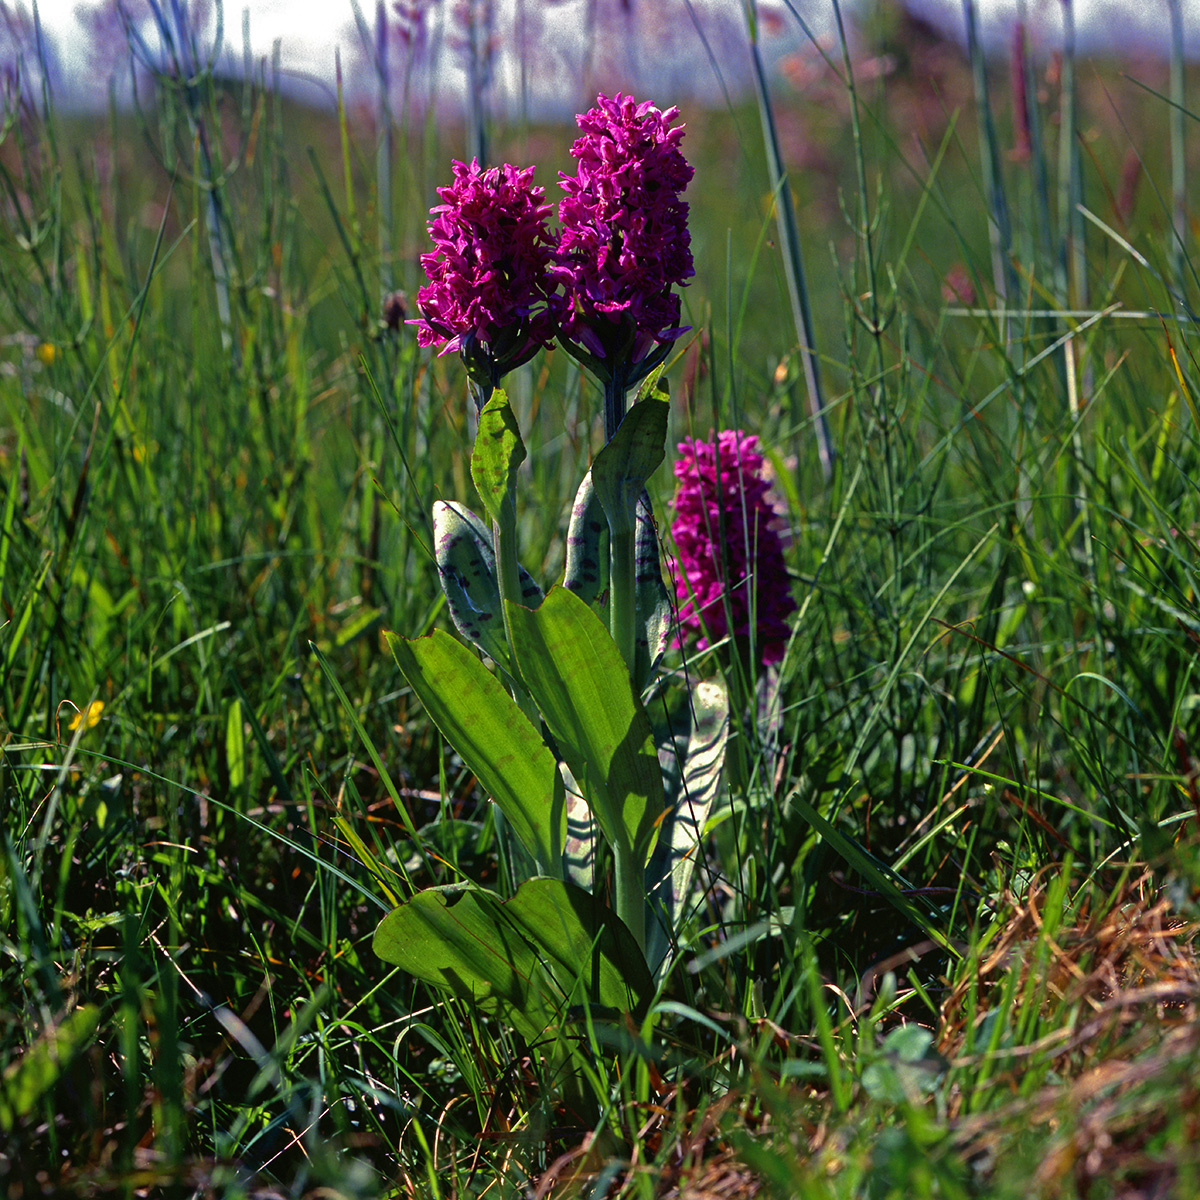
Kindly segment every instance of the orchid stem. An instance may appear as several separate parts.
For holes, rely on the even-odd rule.
[[[622,844],[613,843],[616,912],[618,917],[624,922],[641,950],[645,952],[645,917],[646,899],[644,867],[640,867],[632,846],[623,840]]]
[[[625,399],[628,388],[628,370],[622,366],[613,369],[604,383],[605,393],[605,443],[611,440],[624,417],[626,409]]]
[[[510,605],[520,605],[523,599],[520,587],[518,559],[516,548],[516,514],[514,498],[510,493],[501,506],[500,519],[493,522],[493,540],[505,635],[512,655],[512,673],[508,677],[509,690],[518,706],[536,726],[539,719],[536,707],[520,676],[510,614]]]
[[[610,633],[619,650],[632,678],[635,674],[636,632],[635,535],[633,527],[610,531]]]
[[[635,539],[636,514],[635,510],[616,526],[610,521],[609,554],[610,558],[609,631],[631,676],[635,678],[636,629]],[[628,371],[618,367],[605,382],[605,410],[606,442],[611,440],[625,415]]]
[[[505,633],[512,648],[512,634],[508,603],[520,604],[519,570],[516,550],[515,507],[509,495],[502,504],[499,519],[493,523],[494,548],[497,567],[497,576],[504,617]]]

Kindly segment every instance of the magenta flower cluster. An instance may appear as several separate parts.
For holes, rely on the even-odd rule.
[[[470,165],[454,162],[454,184],[437,189],[443,203],[432,209],[428,230],[436,249],[422,255],[422,265],[429,282],[418,290],[418,344],[424,347],[445,343],[441,353],[470,348],[471,339],[496,353],[503,340],[503,364],[508,370],[554,340],[563,303],[549,274],[554,248],[545,224],[551,206],[544,203],[544,189],[532,185],[533,167],[521,169],[508,165],[483,171],[475,160]]]
[[[783,656],[790,633],[788,621],[797,606],[791,594],[781,539],[775,527],[777,515],[768,497],[769,485],[757,437],[740,431],[722,430],[715,442],[687,439],[680,443],[674,471],[677,481],[672,529],[679,557],[676,584],[681,632],[699,635],[698,645],[702,650],[731,634],[747,649],[752,641],[760,662],[777,663]],[[726,615],[732,615],[732,631]]]
[[[432,210],[429,231],[435,248],[421,257],[428,282],[417,295],[419,345],[484,354],[495,376],[515,366],[558,337],[610,366],[617,355],[638,364],[655,343],[667,345],[680,334],[680,299],[671,288],[686,284],[694,273],[687,222],[688,205],[678,198],[694,173],[678,148],[685,127],[671,125],[679,109],[662,110],[619,94],[612,98],[599,95],[596,107],[576,118],[583,132],[569,151],[578,162],[576,175],[559,180],[566,195],[559,205],[560,237],[556,242],[547,228],[543,188],[532,186],[533,167],[481,169],[478,164],[454,163],[454,184],[437,190],[443,202]]]
[[[694,274],[688,227],[688,205],[678,198],[694,175],[679,149],[685,127],[670,125],[679,114],[677,107],[664,111],[620,94],[611,99],[599,95],[596,107],[576,119],[583,132],[569,151],[578,163],[575,177],[559,176],[566,197],[558,204],[562,234],[557,251],[558,273],[572,302],[563,322],[563,335],[602,359],[613,353],[613,341],[632,334],[635,339],[629,361],[640,362],[654,342],[669,342],[680,334],[680,299],[672,287],[685,284]]]

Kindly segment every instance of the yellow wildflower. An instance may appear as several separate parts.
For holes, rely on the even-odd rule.
[[[86,710],[78,711],[70,723],[69,730],[73,732],[83,725],[85,730],[89,730],[95,727],[99,723],[104,706],[104,701],[96,700],[89,704]]]

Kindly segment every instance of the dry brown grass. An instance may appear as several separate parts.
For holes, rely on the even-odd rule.
[[[1000,1164],[1021,1144],[1038,1148],[1024,1167],[1034,1196],[1089,1195],[1102,1185],[1104,1194],[1131,1198],[1176,1195],[1182,1174],[1200,1169],[1200,969],[1196,922],[1182,919],[1147,871],[1102,906],[1080,912],[1050,936],[1042,907],[1047,888],[1039,881],[1020,902],[1009,897],[1012,914],[993,951],[979,967],[976,983],[981,1002],[973,1019],[982,1021],[1008,972],[1019,974],[1017,995],[1035,995],[1041,1002],[1043,1032],[1032,1041],[984,1054],[965,1056],[967,980],[961,980],[943,1005],[939,1045],[955,1068],[981,1067],[989,1057],[1000,1062],[991,1086],[1018,1097],[984,1112],[961,1113],[962,1094],[950,1097],[955,1138],[965,1154],[982,1164]],[[1031,1090],[1024,1085],[1033,1070],[1054,1077]],[[1156,1152],[1155,1141],[1178,1122],[1166,1143],[1175,1150]],[[1189,1145],[1197,1148],[1187,1162],[1176,1151]],[[1037,963],[1043,978],[1029,980]],[[1045,958],[1032,953],[1033,947],[1045,948]]]
[[[939,1096],[945,1139],[985,1193],[1056,1197],[1069,1195],[1138,1198],[1182,1196],[1200,1172],[1200,924],[1181,918],[1151,871],[1142,871],[1101,903],[1081,901],[1063,920],[1047,914],[1048,885],[1058,869],[1048,867],[1022,896],[1004,897],[1008,916],[985,957],[953,981],[935,1026],[936,1046],[949,1065]],[[860,1093],[849,1113],[839,1117],[821,1091],[771,1082],[757,1093],[732,1093],[703,1112],[673,1113],[673,1093],[648,1114],[631,1157],[619,1171],[626,1188],[613,1188],[609,1195],[642,1194],[631,1185],[635,1175],[654,1177],[653,1195],[674,1200],[738,1199],[780,1193],[736,1149],[751,1141],[797,1176],[816,1179],[835,1167],[827,1151],[836,1144],[841,1163],[872,1140],[855,1137],[881,1116]],[[552,1164],[533,1193],[540,1200],[586,1194],[610,1165],[589,1138]],[[1006,1023],[1006,1036],[995,1050],[968,1053],[970,1021],[977,1027],[991,1016]],[[962,1084],[963,1072],[981,1072],[987,1087],[973,1092]]]

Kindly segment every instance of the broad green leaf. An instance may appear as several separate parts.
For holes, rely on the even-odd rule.
[[[640,856],[647,855],[663,806],[662,784],[649,721],[633,689],[622,658],[602,622],[584,601],[565,588],[552,588],[537,611],[508,605],[515,661],[521,675],[561,753],[589,803],[602,833],[612,844],[628,846]]]
[[[503,626],[503,618],[491,529],[470,510],[461,504],[438,501],[433,506],[435,555],[439,578],[451,616],[458,630],[505,670],[512,674],[511,659]],[[522,603],[536,608],[544,593],[522,566],[519,572]]]
[[[471,462],[472,478],[491,519],[499,522],[502,505],[509,498],[517,468],[527,455],[517,422],[503,390],[497,389],[480,412],[479,427]]]
[[[542,872],[558,878],[562,872],[561,858],[565,837],[565,794],[557,762],[539,734],[501,684],[467,647],[442,630],[412,641],[388,633],[388,641],[402,673],[424,705],[431,719],[496,803]]]
[[[379,957],[427,984],[449,992],[485,1013],[505,1018],[529,1041],[539,1040],[549,1028],[572,1017],[572,1010],[584,1004],[640,1014],[654,990],[644,961],[628,930],[602,901],[582,889],[562,881],[538,878],[523,883],[510,901],[472,884],[427,889],[385,917],[375,932],[374,948]]]
[[[665,748],[664,770],[666,811],[655,850],[646,871],[646,891],[649,905],[647,955],[652,970],[656,971],[664,961],[688,901],[705,825],[719,792],[729,726],[728,699],[723,689],[713,682],[698,682],[691,697],[692,726],[683,757],[672,743]]]
[[[100,1009],[94,1005],[84,1005],[77,1008],[56,1024],[50,1026],[13,1062],[6,1067],[0,1080],[0,1129],[10,1131],[16,1120],[30,1112],[45,1093],[54,1087],[68,1063],[94,1036],[100,1022]]]
[[[659,399],[647,398],[632,406],[614,435],[596,457],[591,470],[593,487],[613,534],[622,529],[633,531],[637,503],[650,477],[665,458],[665,441],[669,411],[667,403]]]

